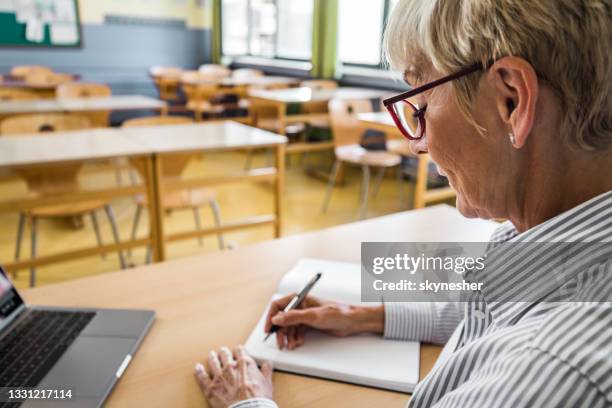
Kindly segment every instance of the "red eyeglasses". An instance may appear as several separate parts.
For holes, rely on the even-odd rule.
[[[383,100],[383,103],[391,115],[397,127],[406,138],[410,140],[419,140],[425,135],[426,123],[424,116],[427,106],[420,107],[409,100],[408,99],[433,88],[480,70],[484,69],[483,63],[478,63],[455,73],[393,97]],[[489,66],[494,62],[492,61]]]

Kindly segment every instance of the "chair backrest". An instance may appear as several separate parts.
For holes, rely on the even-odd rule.
[[[38,66],[32,65],[30,66],[16,66],[12,68],[11,72],[11,76],[17,77],[23,79],[29,75],[36,74],[44,74],[53,73],[53,70],[47,67],[43,66]]]
[[[154,82],[158,91],[160,99],[168,102],[180,100],[180,75],[176,76],[166,76],[162,75],[154,78]]]
[[[193,123],[193,120],[187,117],[175,116],[156,116],[154,117],[148,117],[132,119],[123,122],[122,127],[125,128],[130,128],[152,126],[177,125]],[[163,175],[165,179],[175,179],[180,178],[190,162],[198,154],[188,153],[183,154],[178,154],[170,156],[163,161],[162,168]],[[134,160],[132,163],[143,176],[144,170],[141,163],[136,163]]]
[[[56,114],[28,114],[13,116],[5,119],[0,122],[0,134],[5,135],[10,134],[14,135],[63,131],[79,130],[86,129],[91,127],[91,122],[87,117],[80,115]]]
[[[256,77],[262,77],[265,75],[263,71],[255,69],[243,68],[239,69],[237,69],[232,72],[232,77],[235,79],[246,79]]]
[[[131,119],[127,120],[123,122],[122,127],[127,128],[150,126],[175,125],[186,124],[193,123],[193,120],[190,118],[182,116],[154,116],[150,117],[146,117]]]
[[[313,91],[330,90],[334,90],[338,88],[337,82],[332,80],[325,80],[322,79],[318,80],[308,80],[300,82],[300,86],[312,89]],[[324,113],[328,111],[328,102],[309,102],[311,103],[304,104],[302,109],[305,114],[316,113]]]
[[[329,111],[333,137],[335,146],[339,146],[360,143],[364,127],[357,117],[358,114],[373,111],[371,101],[367,100],[356,100],[334,99],[329,102]]]
[[[219,92],[219,88],[218,84],[219,78],[209,74],[196,71],[186,71],[181,76],[182,87],[188,102],[192,102],[209,101],[217,96]]]
[[[338,87],[338,83],[336,81],[330,80],[307,80],[301,82],[300,86],[310,88],[314,90],[335,89],[339,88]]]
[[[178,77],[183,73],[183,69],[178,67],[168,67],[158,66],[154,66],[150,68],[149,73],[152,77],[157,78],[155,77],[165,76],[167,77],[171,76]]]
[[[71,82],[74,80],[73,76],[68,74],[62,74],[56,73],[50,72],[52,73],[36,73],[27,75],[24,80],[27,84],[34,87],[39,86],[56,86],[60,84]]]
[[[57,97],[60,99],[82,98],[101,97],[111,96],[112,94],[111,88],[107,84],[88,83],[75,82],[71,83],[61,84],[57,89]]]
[[[220,79],[229,77],[232,75],[232,71],[228,68],[224,66],[215,64],[205,64],[200,66],[198,70],[201,73],[208,74]]]
[[[113,94],[111,89],[107,84],[88,83],[72,82],[59,85],[56,89],[56,97],[59,99],[74,99],[100,97],[109,97]],[[89,112],[85,114],[90,120],[93,127],[108,127],[110,119],[111,111],[101,111],[97,112]]]
[[[22,115],[11,117],[0,122],[0,135],[17,135],[37,133],[44,134],[60,131],[81,130],[90,128],[90,122],[87,117],[76,115],[52,114],[38,114],[34,115]],[[39,194],[46,194],[69,193],[79,189],[77,177],[82,164],[78,163],[47,165],[41,167],[21,168],[16,170],[17,174],[25,180],[29,190]]]
[[[0,101],[28,100],[36,99],[40,96],[34,92],[26,90],[13,88],[4,88],[0,87]]]

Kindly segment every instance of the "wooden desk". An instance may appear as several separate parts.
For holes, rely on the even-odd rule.
[[[282,188],[284,181],[284,149],[286,138],[268,132],[231,122],[221,122],[195,125],[120,129],[101,129],[77,132],[59,132],[54,134],[11,137],[0,137],[0,170],[49,165],[56,163],[78,162],[123,157],[127,157],[141,169],[145,185],[103,189],[67,194],[48,195],[41,198],[25,197],[0,202],[0,212],[15,212],[42,205],[64,204],[68,199],[74,202],[134,196],[138,194],[147,194],[149,209],[150,235],[142,239],[77,250],[40,257],[35,260],[25,260],[5,265],[7,270],[12,270],[52,264],[94,255],[148,245],[153,247],[154,261],[165,261],[165,246],[168,241],[182,240],[229,231],[270,225],[274,227],[276,238],[282,234]],[[162,197],[163,191],[247,181],[272,181],[275,187],[274,211],[272,215],[264,215],[230,223],[225,223],[220,227],[174,234],[166,237],[163,232],[163,220]],[[256,147],[266,147],[276,149],[276,167],[235,174],[168,183],[164,183],[161,178],[163,161],[173,154],[195,152],[209,152],[236,149],[241,150]]]
[[[266,76],[258,77],[252,76],[254,77],[236,78],[230,77],[221,79],[217,82],[218,86],[232,88],[230,87],[260,86],[264,87],[274,85],[287,85],[291,86],[299,84],[300,79],[291,77],[277,76]],[[180,81],[184,84],[193,85],[211,85],[211,80],[199,80],[196,78]]]
[[[126,157],[142,163],[143,168],[151,169],[151,155],[147,147],[123,137],[114,129],[96,129],[83,131],[57,133],[49,135],[0,136],[0,169],[8,171],[59,164],[102,160],[120,157]],[[148,172],[144,175],[145,185],[138,186],[105,188],[37,197],[27,196],[7,199],[4,196],[0,202],[0,212],[9,212],[24,211],[33,207],[97,200],[108,200],[133,196],[137,194],[147,194],[148,198],[153,198],[152,189],[148,188],[153,182],[152,175]],[[63,253],[41,256],[34,260],[25,259],[12,263],[3,260],[7,270],[15,270],[64,262],[75,259],[147,245],[156,245],[157,236],[152,236],[131,242],[125,242],[74,250],[70,249]],[[150,200],[149,210],[154,212],[154,201]],[[150,221],[154,226],[157,220],[150,215]]]
[[[270,181],[275,183],[274,214],[257,216],[225,224],[221,227],[181,233],[165,236],[163,230],[163,210],[160,205],[156,210],[158,212],[157,235],[163,238],[158,241],[160,245],[156,250],[155,261],[161,261],[165,259],[164,241],[176,241],[241,229],[273,225],[277,239],[282,233],[282,202],[284,179],[285,155],[284,149],[287,141],[285,137],[234,122],[225,121],[202,124],[190,124],[186,125],[128,128],[123,130],[125,136],[147,147],[153,155],[153,173],[156,177],[155,187],[156,201],[160,203],[164,191],[185,189],[248,181]],[[231,175],[185,180],[181,182],[163,183],[161,177],[164,159],[171,158],[172,154],[194,152],[214,152],[218,151],[251,149],[254,148],[274,148],[276,155],[275,167],[246,171]]]
[[[286,113],[288,104],[299,104],[324,103],[336,98],[345,99],[372,99],[379,98],[387,94],[387,91],[362,88],[342,88],[334,89],[314,90],[310,88],[303,87],[299,88],[294,88],[275,90],[253,90],[249,92],[249,97],[253,105],[262,105],[275,107],[278,113],[279,129],[279,134],[285,134],[286,125],[293,123],[309,123],[313,121],[328,120],[328,113],[319,113],[288,115]]]
[[[412,155],[418,158],[415,191],[413,203],[413,208],[422,208],[430,203],[453,198],[456,196],[456,192],[450,187],[445,187],[428,190],[427,185],[429,166],[431,159],[428,154],[421,154],[419,155]],[[394,139],[391,143],[403,145],[398,149],[404,155],[408,155],[410,151],[408,143],[398,130],[390,115],[386,112],[373,112],[369,113],[358,114],[358,118],[363,124],[367,128],[384,132],[389,138]]]
[[[56,94],[56,90],[60,83],[34,84],[29,83],[22,79],[17,79],[13,77],[8,77],[3,80],[5,81],[0,81],[0,88],[11,88],[20,89],[36,93],[40,98],[54,98]],[[81,77],[78,75],[72,75],[73,81],[78,81]]]
[[[164,115],[167,111],[167,103],[153,98],[135,95],[126,95],[124,96],[117,96],[74,99],[55,99],[33,100],[0,102],[0,116],[31,113],[73,113],[84,112],[107,111],[151,110],[160,112]]]
[[[340,261],[359,262],[361,241],[486,241],[496,224],[479,220],[466,220],[451,207],[438,206],[421,210],[393,215],[259,244],[229,252],[222,252],[68,282],[25,291],[25,299],[31,303],[68,306],[130,308],[149,308],[157,310],[157,320],[108,402],[108,407],[205,407],[204,399],[193,377],[194,364],[205,359],[209,350],[225,345],[233,346],[245,341],[256,324],[282,276],[302,257],[316,257]],[[404,407],[409,395],[283,373],[274,373],[275,397],[281,407]],[[421,378],[431,369],[439,351],[438,347],[424,345],[421,352]],[[381,370],[385,367],[372,367]]]

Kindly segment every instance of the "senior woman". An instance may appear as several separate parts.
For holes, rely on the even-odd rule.
[[[492,242],[611,242],[612,232],[612,4],[606,0],[400,0],[388,24],[385,47],[392,67],[405,72],[405,79],[413,90],[385,102],[402,133],[410,140],[415,151],[428,152],[457,192],[457,208],[467,217],[508,219],[492,237]],[[273,323],[284,328],[277,335],[278,346],[292,349],[303,344],[306,329],[322,330],[341,336],[370,331],[391,338],[447,344],[435,368],[417,387],[409,404],[413,407],[612,407],[612,307],[608,299],[612,291],[612,244],[602,256],[592,257],[585,252],[580,266],[562,283],[567,299],[577,299],[589,292],[592,302],[555,302],[545,295],[536,302],[502,303],[492,301],[484,289],[473,302],[459,304],[441,303],[389,303],[377,306],[350,306],[308,297],[299,311],[280,312],[291,297],[277,300],[271,307],[267,328]],[[241,348],[232,353],[226,349],[210,354],[207,369],[198,364],[196,376],[213,407],[276,407],[272,399],[271,366],[265,365],[260,370]],[[546,266],[513,268],[512,261],[486,273],[484,288],[503,290],[551,285],[551,272]]]

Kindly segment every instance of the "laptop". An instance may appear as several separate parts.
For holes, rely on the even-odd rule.
[[[129,364],[133,356],[155,319],[154,311],[67,308],[26,306],[19,294],[6,275],[5,271],[0,266],[0,408],[11,407],[100,407]],[[42,394],[51,390],[53,398],[41,399]],[[24,399],[23,389],[28,393],[28,399]],[[20,394],[15,393],[15,389],[21,390]],[[10,396],[22,399],[17,401]]]

